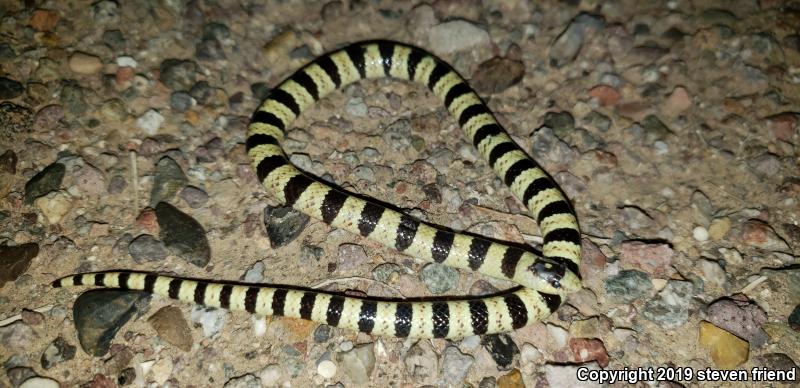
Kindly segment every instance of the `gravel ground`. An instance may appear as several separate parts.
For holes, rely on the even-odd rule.
[[[800,180],[798,110],[800,103],[800,2],[671,0],[659,2],[577,0],[539,4],[494,0],[411,2],[371,1],[300,2],[296,1],[32,1],[0,3],[0,338],[0,387],[112,386],[431,386],[527,387],[598,386],[598,381],[576,381],[577,370],[645,369],[668,381],[622,383],[617,386],[729,386],[731,382],[710,380],[715,372],[730,369],[746,370],[744,386],[778,384],[753,381],[752,369],[796,371],[800,355]],[[136,269],[203,278],[301,285],[380,296],[476,295],[510,287],[505,283],[417,261],[284,208],[263,192],[249,166],[243,144],[248,117],[269,88],[318,55],[356,40],[388,38],[425,47],[450,63],[473,84],[515,140],[551,173],[574,203],[584,235],[583,288],[549,319],[505,335],[424,341],[378,338],[296,320],[254,318],[245,314],[200,308],[131,292],[49,288],[50,281],[70,273],[114,269]],[[320,101],[296,122],[285,145],[296,165],[349,190],[387,201],[426,221],[502,240],[537,244],[538,227],[485,164],[435,97],[422,86],[382,79],[353,85]]]

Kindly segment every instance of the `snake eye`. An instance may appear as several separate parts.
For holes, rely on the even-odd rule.
[[[533,274],[548,283],[552,287],[559,290],[562,286],[560,282],[564,275],[566,270],[564,266],[548,262],[538,261],[529,267]]]

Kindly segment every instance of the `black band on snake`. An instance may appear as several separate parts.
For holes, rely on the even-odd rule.
[[[317,291],[252,285],[238,285],[177,278],[138,272],[108,272],[68,276],[53,282],[54,286],[85,285],[140,290],[187,302],[250,312],[255,314],[295,317],[381,336],[425,338],[460,338],[465,336],[510,331],[545,318],[560,306],[566,294],[579,289],[580,234],[573,208],[546,172],[514,143],[479,97],[449,65],[423,50],[404,44],[386,41],[372,41],[353,44],[323,56],[299,70],[275,88],[252,116],[245,146],[259,180],[270,193],[285,204],[328,224],[374,240],[412,257],[515,282],[523,287],[490,297],[412,301],[352,297]],[[451,231],[422,222],[400,212],[349,194],[299,170],[290,163],[281,146],[286,130],[302,111],[334,90],[363,79],[384,77],[414,81],[427,86],[446,106],[484,159],[537,220],[543,237],[542,254]]]

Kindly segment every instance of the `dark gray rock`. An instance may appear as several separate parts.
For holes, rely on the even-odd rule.
[[[203,267],[209,263],[211,254],[210,248],[205,231],[201,225],[194,219],[166,202],[161,202],[156,205],[156,214],[160,230],[159,236],[166,245],[169,251],[176,256],[180,257],[190,263],[199,267]]]
[[[197,67],[196,63],[190,60],[183,60],[171,58],[163,61],[160,67],[160,81],[166,85],[170,89],[174,91],[184,90],[188,90],[195,84]]]
[[[119,329],[136,314],[143,312],[149,304],[150,295],[143,292],[120,290],[92,290],[84,293],[77,298],[73,307],[73,315],[79,341],[83,350],[88,354],[98,357],[104,356],[108,352],[112,340]]]
[[[691,306],[691,300],[695,293],[695,286],[690,282],[684,281],[670,280],[665,288],[659,293],[657,297],[648,301],[642,311],[642,315],[646,318],[667,329],[675,328],[682,325],[688,320],[689,310]]]
[[[160,159],[156,166],[154,181],[151,193],[150,205],[154,207],[159,203],[165,201],[169,201],[174,197],[176,193],[188,183],[188,179],[185,175],[180,166],[171,158],[165,156]]]
[[[52,191],[57,190],[60,188],[66,170],[64,165],[60,163],[53,163],[32,177],[25,185],[25,204],[31,204],[36,199]]]
[[[110,180],[107,190],[109,194],[118,194],[124,191],[127,185],[127,182],[124,176],[118,175],[114,175]]]
[[[4,77],[0,77],[0,99],[13,99],[19,96],[24,92],[24,88],[20,82]]]
[[[459,272],[454,268],[437,263],[426,264],[420,272],[420,276],[422,280],[431,293],[436,294],[442,294],[454,288],[457,284],[459,276]]]
[[[193,209],[200,208],[208,201],[209,197],[207,193],[201,189],[193,186],[186,186],[180,193],[181,198]]]
[[[624,303],[628,303],[632,301],[648,294],[653,287],[652,283],[648,274],[644,272],[636,270],[625,270],[619,272],[617,275],[607,278],[605,282],[605,288],[607,295]]]
[[[41,364],[44,369],[49,369],[53,366],[61,362],[70,360],[74,358],[76,353],[76,347],[70,344],[62,337],[57,337],[45,350],[41,357]]]
[[[519,349],[508,334],[500,333],[501,334],[484,335],[481,342],[484,347],[490,354],[498,366],[499,370],[511,370],[514,358],[520,354]]]
[[[128,251],[135,262],[140,263],[151,261],[160,261],[166,258],[167,252],[165,244],[148,234],[143,234],[136,237],[128,246]]]
[[[188,110],[192,107],[193,103],[193,99],[191,95],[184,91],[176,91],[171,94],[170,99],[170,105],[172,109],[178,112],[184,112]]]
[[[264,210],[264,221],[269,239],[273,248],[287,245],[292,241],[303,231],[309,220],[310,217],[290,207],[277,207],[267,206]]]
[[[800,331],[800,305],[799,305],[794,308],[793,312],[789,315],[788,320],[788,322],[791,328],[797,331]]]
[[[8,246],[4,245],[0,246],[0,289],[7,281],[14,281],[28,269],[33,258],[37,257],[39,250],[37,243],[27,243],[16,246]]]

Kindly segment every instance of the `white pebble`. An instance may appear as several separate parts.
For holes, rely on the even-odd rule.
[[[136,122],[137,127],[143,130],[149,135],[155,135],[165,120],[163,116],[157,111],[153,109],[150,109],[137,119]]]
[[[354,346],[352,342],[350,341],[343,341],[340,345],[340,350],[346,352],[351,350]]]
[[[709,237],[709,233],[707,229],[705,227],[701,226],[697,226],[692,231],[694,239],[700,242],[702,242],[707,241]]]
[[[60,386],[58,382],[54,380],[44,377],[36,376],[28,379],[23,382],[19,387],[22,388],[57,388]]]
[[[327,379],[332,377],[336,375],[337,370],[337,366],[331,360],[325,360],[320,362],[317,366],[317,373],[321,376]]]
[[[262,337],[266,332],[267,326],[265,317],[258,317],[254,315],[252,318],[253,329],[253,333],[255,337]]]
[[[136,60],[133,58],[129,56],[121,56],[116,59],[117,66],[124,67],[136,68],[138,64]]]
[[[533,345],[529,343],[524,343],[522,347],[521,354],[521,358],[524,363],[530,363],[534,362],[539,359],[542,355],[540,351]]]

